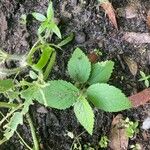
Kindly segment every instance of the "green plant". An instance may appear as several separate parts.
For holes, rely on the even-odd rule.
[[[143,71],[140,71],[141,79],[140,77],[139,81],[144,81],[145,86],[148,88],[149,87],[149,83],[150,75],[146,75]]]
[[[133,136],[137,134],[139,132],[138,125],[139,125],[138,121],[136,121],[134,122],[129,120],[129,118],[126,118],[124,124],[124,125],[126,129],[126,133],[129,138],[133,138]]]
[[[142,150],[142,149],[140,145],[141,144],[136,143],[135,145],[131,145],[130,148],[133,150]]]
[[[44,79],[45,81],[48,77],[55,62],[56,58],[56,49],[61,49],[61,47],[65,45],[71,41],[74,37],[73,33],[72,33],[64,39],[57,44],[51,43],[47,39],[52,37],[53,33],[54,33],[60,38],[61,38],[61,34],[59,29],[55,22],[53,6],[51,1],[50,0],[49,5],[47,11],[47,17],[39,13],[34,12],[34,13],[31,14],[38,20],[42,22],[38,30],[38,39],[29,51],[29,53],[25,55],[19,55],[13,54],[15,55],[10,55],[7,53],[1,50],[0,51],[0,64],[4,63],[6,60],[9,61],[13,60],[18,61],[19,61],[20,66],[16,68],[12,69],[8,69],[2,68],[0,70],[0,74],[9,76],[9,75],[17,73],[21,71],[25,68],[30,67],[39,74],[43,74]],[[22,15],[21,17],[22,21],[26,24],[27,20],[27,15]],[[44,36],[42,35],[44,32]],[[42,31],[42,32],[39,31],[43,30]],[[36,58],[35,56],[36,53]]]
[[[61,41],[56,45],[52,43],[47,42],[47,38],[51,37],[54,31],[55,34],[55,29],[52,29],[50,33],[48,34],[46,33],[50,31],[45,31],[46,36],[39,35],[37,42],[33,45],[28,54],[24,55],[17,55],[15,54],[11,55],[1,50],[0,51],[0,65],[4,65],[5,61],[17,61],[18,64],[16,68],[9,69],[4,67],[0,67],[0,75],[5,78],[11,75],[15,75],[14,79],[8,79],[0,80],[0,93],[5,96],[5,100],[0,100],[0,108],[6,108],[9,110],[5,116],[1,111],[2,118],[0,121],[0,126],[2,126],[4,130],[3,131],[3,137],[0,141],[0,145],[1,144],[8,140],[12,137],[14,133],[17,133],[21,141],[28,149],[32,149],[21,137],[19,133],[16,131],[19,124],[22,125],[23,123],[23,118],[28,121],[30,127],[34,145],[33,149],[39,150],[39,146],[32,120],[28,111],[29,110],[29,106],[33,104],[33,101],[36,96],[41,96],[38,98],[41,98],[40,102],[46,106],[48,106],[48,99],[45,99],[44,91],[41,90],[46,87],[47,87],[48,83],[44,82],[48,77],[55,62],[56,56],[56,49],[59,49],[73,39],[73,34],[71,33],[68,37]],[[20,80],[16,79],[19,73],[26,68],[30,69],[28,74]],[[54,14],[52,4],[51,0],[47,11],[47,15]],[[26,25],[26,16],[23,16],[23,21]],[[39,54],[39,57],[34,57],[35,52]],[[51,20],[54,25],[54,15]],[[49,21],[50,21],[50,16],[47,16]],[[34,93],[37,89],[39,93]]]
[[[42,73],[38,75],[33,74],[38,78],[32,82],[28,82],[23,79],[23,80],[19,82],[11,80],[4,80],[0,82],[1,86],[1,92],[9,99],[9,103],[3,102],[0,103],[0,106],[3,107],[10,108],[8,113],[0,122],[1,126],[8,118],[8,124],[5,125],[4,138],[2,141],[3,142],[9,139],[13,135],[16,130],[18,125],[23,123],[23,116],[27,116],[26,117],[32,128],[32,135],[34,140],[34,144],[37,149],[37,140],[35,137],[35,132],[33,129],[31,121],[28,113],[29,107],[34,101],[38,101],[39,103],[44,105],[50,107],[63,110],[72,106],[74,107],[74,111],[76,116],[79,121],[90,134],[92,134],[94,125],[94,114],[92,108],[89,103],[90,101],[95,106],[105,111],[111,112],[115,112],[130,108],[131,104],[130,102],[120,90],[106,83],[111,75],[113,69],[114,63],[111,61],[99,62],[95,64],[91,64],[86,55],[77,47],[68,63],[68,71],[71,77],[75,82],[75,86],[72,83],[61,80],[56,80],[45,82]]]
[[[54,33],[60,38],[61,38],[61,33],[57,25],[56,20],[54,17],[54,14],[52,2],[50,1],[47,11],[47,13],[45,17],[44,15],[40,13],[34,12],[32,14],[34,18],[41,22],[41,24],[39,28],[38,29],[38,34],[41,38],[41,34],[44,33],[44,36],[42,38],[48,39],[46,38],[50,37],[51,34]]]
[[[102,136],[99,142],[99,146],[102,148],[107,148],[109,140],[107,136]]]

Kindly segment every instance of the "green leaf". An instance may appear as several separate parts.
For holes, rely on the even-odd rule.
[[[82,98],[81,96],[75,104],[74,107],[74,111],[77,118],[81,124],[88,132],[88,133],[92,135],[93,131],[94,123],[94,114],[92,109],[88,102],[85,98],[85,97],[82,96]]]
[[[68,37],[61,41],[61,42],[56,46],[61,47],[65,45],[71,41],[73,40],[74,36],[74,34],[72,32]]]
[[[149,87],[149,81],[147,80],[145,80],[144,83],[147,88]]]
[[[59,109],[64,109],[68,108],[73,105],[76,101],[78,97],[79,92],[77,88],[75,86],[68,82],[61,80],[56,80],[48,82],[48,85],[42,89],[41,88],[41,92],[44,100],[45,98],[47,101],[47,106],[48,106]],[[37,98],[38,100],[38,97]]]
[[[91,84],[100,83],[106,83],[109,79],[113,70],[114,66],[114,62],[110,61],[107,61],[103,62],[99,62],[95,64],[92,65],[92,69],[90,78],[88,82],[91,86]]]
[[[43,45],[41,49],[42,51],[42,53],[38,62],[37,63],[37,64],[32,65],[33,69],[37,70],[37,71],[41,70],[45,67],[48,62],[53,51],[53,48],[52,48],[47,45]]]
[[[70,83],[62,80],[56,80],[58,81],[53,80],[55,81],[51,81],[41,87],[38,87],[34,86],[29,88],[23,92],[21,93],[21,97],[25,99],[30,101],[32,98],[32,100],[36,100],[40,103],[50,107],[60,109],[64,109],[68,108],[73,105],[76,101],[78,97],[78,93],[79,93],[78,89]]]
[[[23,108],[21,113],[24,115],[28,112],[29,108],[29,106],[33,104],[33,100],[35,99],[35,95],[38,89],[36,86],[32,86],[34,87],[29,87],[29,88],[21,92],[21,97],[26,100],[24,101],[23,105]]]
[[[48,26],[48,23],[46,21],[42,23],[38,29],[38,33],[39,35],[45,31]]]
[[[140,71],[140,76],[141,74],[142,78],[145,78],[146,76],[144,72],[142,71]]]
[[[128,99],[121,91],[121,90],[113,86],[107,85],[109,84],[103,84],[105,83],[99,84],[100,83],[92,85],[87,89],[87,94],[88,100],[89,100],[97,107],[105,111],[112,112],[116,112],[127,109],[131,108],[131,103]]]
[[[17,130],[17,128],[19,124],[23,124],[23,115],[19,112],[15,112],[11,118],[8,124],[5,125],[6,129],[4,135],[5,136],[7,140],[11,138],[16,130]]]
[[[57,25],[53,22],[51,22],[48,27],[48,29],[52,31],[54,33],[61,39],[61,34],[60,30]]]
[[[40,13],[35,12],[31,14],[33,15],[32,16],[37,20],[42,22],[46,20],[47,18],[43,15]]]
[[[6,92],[7,91],[11,89],[12,87],[13,89],[14,83],[13,85],[13,80],[9,79],[5,79],[7,80],[0,80],[0,93]]]
[[[90,64],[88,57],[80,50],[82,49],[76,48],[73,54],[72,55],[72,56],[68,63],[68,70],[71,77],[73,79],[78,82],[83,83],[85,83],[88,79],[90,74],[91,68],[91,62]]]
[[[50,0],[49,5],[47,11],[47,15],[48,21],[52,20],[54,18],[54,14],[53,5],[51,1]]]

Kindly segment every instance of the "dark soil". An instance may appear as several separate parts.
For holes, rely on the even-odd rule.
[[[82,5],[78,0],[53,0],[55,11],[55,15],[60,21],[60,27],[63,36],[67,35],[73,31],[75,34],[75,40],[69,45],[64,47],[63,52],[58,52],[58,58],[50,79],[65,79],[70,80],[66,72],[66,66],[69,58],[75,47],[79,46],[87,53],[91,52],[96,48],[100,50],[103,54],[99,60],[111,59],[115,61],[115,70],[110,82],[110,83],[123,90],[124,93],[128,96],[145,88],[143,83],[138,82],[139,76],[139,71],[142,70],[148,74],[150,71],[150,44],[131,44],[126,42],[121,38],[126,31],[134,32],[149,33],[149,29],[146,23],[146,13],[150,6],[149,0],[140,1],[139,13],[142,15],[136,18],[130,19],[118,16],[117,20],[119,29],[118,31],[112,26],[104,12],[97,4],[96,0],[85,0]],[[20,24],[20,18],[22,14],[29,14],[35,11],[43,13],[47,11],[48,0],[0,0],[0,47],[10,53],[16,53],[18,54],[27,53],[36,40],[37,36],[36,32],[39,24],[29,15],[28,16],[27,26]],[[48,109],[38,104],[30,107],[32,116],[41,145],[41,149],[48,150],[69,150],[73,142],[71,138],[66,135],[68,131],[73,132],[75,136],[80,135],[84,130],[77,121],[73,112],[72,108],[62,111],[52,109]],[[88,135],[85,131],[80,137],[80,141],[82,146],[89,143],[96,149],[98,149],[98,143],[102,135],[109,135],[112,120],[118,113],[107,113],[100,110],[94,109],[95,115],[95,126],[93,136]],[[124,118],[128,117],[132,120],[138,120],[140,123],[140,132],[134,139],[130,140],[130,144],[140,143],[143,150],[150,150],[150,132],[141,129],[141,125],[144,119],[149,115],[150,105],[147,104],[138,108],[122,112]],[[14,136],[11,140],[0,146],[0,150],[24,150],[25,148],[19,141],[18,137]],[[131,58],[138,64],[138,73],[135,77],[131,74],[127,65],[123,59],[126,55]],[[32,139],[28,125],[24,124],[23,126],[19,127],[18,131],[27,142],[32,146]],[[130,0],[112,0],[112,3],[115,9],[126,7],[130,2]],[[53,40],[55,41],[59,40],[54,37]]]

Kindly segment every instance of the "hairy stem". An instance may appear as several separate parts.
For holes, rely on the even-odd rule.
[[[11,109],[13,110],[9,112],[0,122],[0,127],[4,121],[8,119],[6,118],[9,118],[12,114],[23,106],[23,104],[19,105],[15,108],[13,109]]]
[[[16,133],[20,139],[21,141],[29,150],[33,150],[24,140],[18,132],[16,130]]]
[[[15,108],[19,105],[17,104],[5,102],[0,102],[0,107],[5,108]]]
[[[27,61],[30,65],[32,56],[37,49],[38,48],[35,48],[38,44],[40,41],[39,39],[32,47],[27,56]]]
[[[39,146],[38,141],[35,130],[32,119],[31,118],[28,112],[26,115],[27,120],[29,124],[32,136],[34,145],[34,149],[37,150],[39,150]]]

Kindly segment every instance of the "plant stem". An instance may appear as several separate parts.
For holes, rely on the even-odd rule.
[[[0,102],[0,107],[7,108],[15,108],[19,105],[17,104],[4,102]]]
[[[33,54],[37,49],[35,49],[35,48],[40,41],[39,39],[32,47],[27,56],[27,61],[29,64],[31,60],[30,60]]]
[[[16,111],[22,107],[24,105],[22,104],[20,105],[19,105],[6,115],[0,122],[0,127],[4,121],[9,117]]]
[[[50,74],[51,71],[53,66],[54,66],[56,58],[56,51],[53,52],[48,65],[44,73],[44,80],[46,80],[47,79],[49,74]]]
[[[37,150],[39,150],[38,138],[37,140],[35,129],[33,125],[33,122],[28,112],[26,115],[27,120],[29,124],[32,136],[34,145],[34,149]]]
[[[29,150],[33,150],[24,140],[18,132],[16,130],[16,133],[20,139],[21,141]]]

